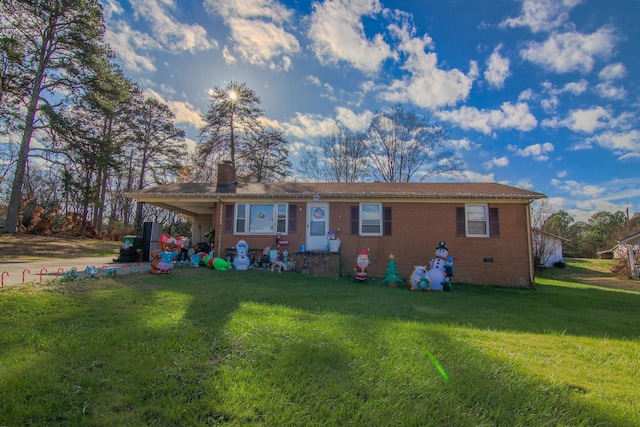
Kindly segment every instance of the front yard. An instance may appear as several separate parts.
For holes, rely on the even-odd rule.
[[[452,293],[424,293],[386,287],[377,281],[366,284],[294,274],[253,271],[218,272],[204,268],[175,269],[170,276],[141,274],[6,288],[0,290],[0,425],[380,425],[486,426],[579,425],[640,426],[640,309],[640,292],[580,282],[575,273],[586,265],[570,260],[568,269],[545,271],[536,290],[494,288],[456,284]]]

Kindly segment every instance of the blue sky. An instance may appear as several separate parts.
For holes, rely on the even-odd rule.
[[[483,181],[498,182],[545,193],[554,209],[564,209],[583,221],[597,211],[640,210],[640,0],[317,0],[102,0],[107,24],[107,39],[126,74],[149,94],[167,103],[176,115],[177,123],[195,144],[211,88],[233,81],[245,83],[261,97],[267,122],[283,132],[289,143],[293,162],[339,123],[357,131],[365,128],[375,112],[395,104],[444,125],[450,130],[448,143],[464,161],[464,170],[456,176],[438,176],[439,181]]]

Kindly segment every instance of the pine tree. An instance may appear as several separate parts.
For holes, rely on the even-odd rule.
[[[387,265],[387,269],[385,272],[385,277],[382,282],[391,287],[397,287],[397,284],[406,282],[405,280],[399,277],[399,273],[397,269],[397,266],[394,259],[394,255],[392,253],[389,257],[389,261]]]

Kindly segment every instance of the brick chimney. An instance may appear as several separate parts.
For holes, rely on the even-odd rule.
[[[224,161],[218,165],[218,173],[216,191],[218,193],[235,193],[237,184],[235,171],[230,161]]]

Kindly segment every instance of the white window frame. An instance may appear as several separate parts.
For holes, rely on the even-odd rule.
[[[487,204],[467,204],[465,207],[465,231],[467,237],[490,237],[490,227],[489,208]],[[484,223],[485,232],[483,233],[473,232],[470,223],[481,224],[479,223]],[[477,208],[482,208],[482,212]],[[481,217],[477,216],[481,213]]]
[[[275,235],[279,232],[282,236],[288,234],[288,203],[236,203],[234,211],[234,235]]]
[[[382,236],[384,228],[383,227],[383,207],[381,203],[359,203],[359,232],[361,236]],[[368,210],[372,207],[375,207],[377,212],[377,218],[365,218],[365,210],[367,210],[367,216],[369,216],[373,213],[376,213],[372,210]],[[366,231],[363,229],[367,226],[375,226],[377,221],[378,231],[376,232]]]

